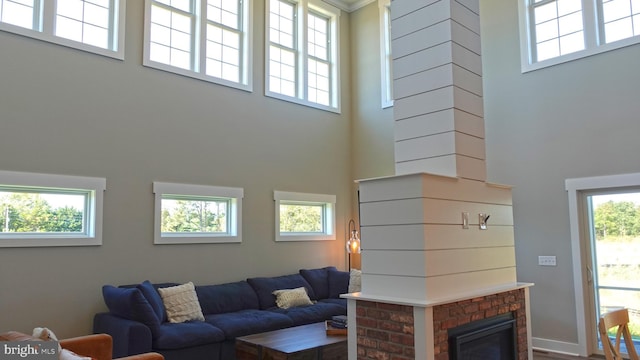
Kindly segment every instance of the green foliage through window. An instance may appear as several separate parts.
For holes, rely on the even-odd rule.
[[[609,236],[634,236],[640,234],[640,206],[636,206],[633,202],[624,201],[618,202],[610,201],[600,204],[594,211],[594,225],[597,239],[603,239]]]
[[[175,197],[163,197],[162,200],[161,217],[162,215],[161,230],[164,233],[228,233],[227,216],[229,205],[229,201],[225,199],[187,199]]]
[[[84,206],[86,195],[80,194],[62,194],[27,192],[1,191],[0,196],[0,233],[79,233],[83,232]]]
[[[324,230],[324,220],[325,206],[323,205],[293,204],[280,204],[280,232],[301,233],[322,233]]]

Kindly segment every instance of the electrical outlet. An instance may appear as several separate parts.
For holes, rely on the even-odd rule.
[[[556,266],[556,256],[538,256],[538,265],[543,266]]]

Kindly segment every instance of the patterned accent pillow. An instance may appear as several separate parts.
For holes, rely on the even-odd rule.
[[[279,308],[286,309],[293,307],[307,305],[312,305],[313,303],[310,299],[306,291],[305,287],[298,287],[300,288],[291,289],[277,290],[272,293],[276,296],[276,304]]]
[[[350,293],[361,292],[361,279],[362,271],[357,269],[351,269],[350,273],[350,277],[348,291]]]
[[[167,314],[168,321],[172,323],[181,323],[186,321],[195,320],[204,321],[204,317],[196,294],[194,284],[191,282],[176,286],[163,288],[159,288],[158,291],[163,301]]]

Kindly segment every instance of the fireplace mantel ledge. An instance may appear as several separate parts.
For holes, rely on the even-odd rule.
[[[489,295],[531,287],[535,283],[516,282],[518,283],[504,285],[482,289],[473,290],[468,292],[453,294],[449,296],[432,300],[414,299],[399,297],[375,295],[369,294],[362,292],[343,294],[339,297],[348,299],[357,300],[378,302],[427,308],[436,306],[485,296]]]

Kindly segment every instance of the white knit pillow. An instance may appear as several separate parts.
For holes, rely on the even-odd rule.
[[[351,269],[350,272],[350,278],[348,288],[348,292],[350,293],[361,292],[361,277],[362,271],[357,269]]]
[[[194,285],[191,281],[185,284],[171,287],[159,288],[158,291],[163,301],[169,322],[174,323],[179,323],[192,320],[197,320],[204,321],[204,317],[196,294]]]
[[[308,305],[312,305],[313,303],[310,299],[304,287],[298,287],[300,288],[291,289],[277,290],[272,293],[276,296],[276,304],[279,308],[286,309],[297,306]]]

